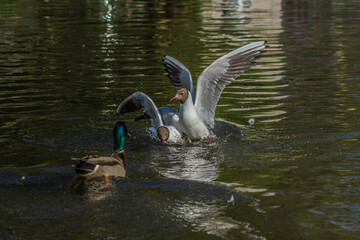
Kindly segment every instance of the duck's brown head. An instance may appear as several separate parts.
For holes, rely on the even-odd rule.
[[[175,96],[176,97],[174,97],[169,101],[179,100],[181,104],[185,103],[186,99],[187,100],[189,96],[189,92],[186,88],[182,88],[178,90]]]
[[[160,126],[157,130],[158,137],[160,138],[161,142],[164,142],[168,140],[170,133],[169,129],[168,128],[164,126]]]

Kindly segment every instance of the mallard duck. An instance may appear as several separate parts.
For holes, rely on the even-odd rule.
[[[221,57],[215,61],[204,70],[198,78],[197,85],[196,94],[195,94],[190,72],[183,64],[174,58],[166,55],[164,59],[164,64],[168,76],[171,82],[177,91],[176,96],[170,101],[179,100],[181,105],[179,114],[174,116],[172,120],[173,124],[179,132],[191,139],[203,139],[213,135],[212,131],[215,123],[215,110],[221,94],[224,88],[252,66],[261,55],[264,52],[266,41],[262,41],[249,44],[239,48]]]
[[[116,123],[116,124],[113,130],[114,144],[113,152],[110,157],[87,156],[77,161],[72,167],[79,176],[88,177],[95,177],[104,176],[108,181],[108,176],[122,177],[126,177],[126,165],[124,148],[125,138],[128,134],[127,129],[125,122],[120,121]]]

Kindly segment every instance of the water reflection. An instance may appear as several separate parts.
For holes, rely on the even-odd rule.
[[[210,145],[197,142],[196,145],[181,147],[182,148],[169,146],[166,150],[168,151],[167,157],[166,166],[161,165],[159,169],[163,175],[169,178],[185,179],[190,180],[202,181],[209,182],[216,180],[218,174],[218,170],[217,166],[220,160],[217,154],[213,154],[216,152],[216,147],[214,142]]]
[[[204,14],[205,17],[209,17],[217,19],[232,17],[239,18],[243,12],[245,12],[249,9],[251,5],[251,1],[247,0],[212,0],[211,3],[212,8],[209,8],[209,11],[205,11]]]
[[[230,189],[239,190],[231,186],[217,181],[219,174],[219,165],[231,154],[227,152],[231,147],[225,147],[227,142],[239,137],[243,136],[244,132],[238,125],[229,123],[224,121],[216,121],[214,130],[218,137],[211,142],[194,142],[190,144],[182,146],[168,146],[163,149],[167,156],[160,162],[156,162],[156,168],[164,176],[171,179],[176,179],[189,181],[189,194],[199,194],[198,198],[202,198],[201,191],[197,193],[197,188],[192,186],[194,181],[204,186],[203,189],[209,189],[208,191],[212,191],[211,189],[222,189],[214,191],[218,200],[221,199],[221,204],[217,201],[200,201],[178,200],[172,210],[171,214],[188,222],[194,227],[195,231],[204,231],[209,234],[225,238],[227,237],[230,231],[239,231],[244,236],[256,239],[264,239],[250,223],[238,221],[224,215],[223,213],[233,202],[229,203],[228,201],[233,195],[229,193]],[[249,198],[244,201],[252,210],[261,212],[256,199]],[[243,201],[245,197],[238,194],[234,202]],[[220,194],[216,193],[219,190]]]
[[[167,146],[162,150],[165,155],[164,161],[160,162],[156,162],[156,168],[165,176],[169,178],[182,179],[191,180],[189,181],[213,182],[218,179],[219,169],[219,165],[230,155],[228,151],[235,144],[234,139],[239,139],[244,135],[244,131],[239,125],[222,120],[217,119],[214,130],[216,137],[209,142],[205,141],[196,141],[180,146]]]
[[[251,224],[244,224],[227,217],[222,216],[222,212],[224,211],[224,207],[218,206],[213,203],[191,202],[191,204],[187,201],[183,202],[177,202],[173,210],[175,215],[183,218],[190,223],[195,227],[196,231],[205,231],[210,234],[221,237],[226,237],[229,231],[241,229],[245,233],[249,232],[253,229],[247,227]]]
[[[122,179],[110,178],[110,182],[106,182],[104,178],[96,178],[88,179],[81,177],[75,176],[72,182],[72,188],[77,195],[81,196],[88,201],[93,202],[100,201],[104,201],[104,200],[113,196],[116,189],[116,185],[119,181],[123,181]]]

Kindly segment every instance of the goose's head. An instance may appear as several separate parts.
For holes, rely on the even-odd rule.
[[[185,88],[182,88],[178,90],[175,96],[176,97],[174,97],[169,101],[179,100],[181,104],[186,103],[184,102],[188,99],[189,95],[189,90]]]
[[[157,130],[158,137],[160,138],[161,142],[163,142],[167,141],[170,135],[170,131],[167,127],[163,126],[160,126]]]

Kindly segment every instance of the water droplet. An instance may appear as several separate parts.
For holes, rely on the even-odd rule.
[[[248,120],[248,122],[251,126],[252,125],[255,123],[255,119],[252,118]]]
[[[228,203],[230,203],[234,204],[234,200],[235,202],[234,197],[232,194],[230,198],[228,201]]]

